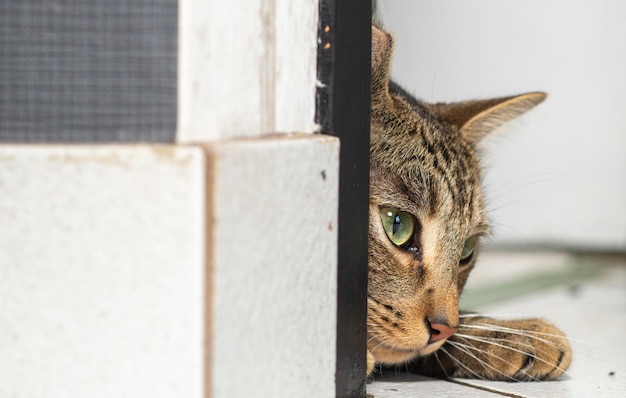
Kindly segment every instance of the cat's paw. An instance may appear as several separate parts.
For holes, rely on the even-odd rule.
[[[454,377],[461,377],[509,381],[532,381],[556,379],[566,371],[571,361],[571,348],[564,334],[550,323],[539,319],[532,319],[509,321],[501,321],[483,317],[463,316],[462,321],[457,334],[449,339],[443,347],[432,356],[416,362],[422,372],[427,374]]]

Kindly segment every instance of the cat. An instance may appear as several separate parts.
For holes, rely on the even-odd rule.
[[[392,81],[389,73],[393,44],[392,35],[372,26],[370,185],[367,338],[367,375],[371,375],[375,365],[405,364],[411,370],[428,376],[462,377],[510,381],[550,380],[560,377],[569,366],[572,354],[568,341],[560,330],[542,319],[498,320],[458,311],[458,299],[477,258],[481,240],[490,232],[480,180],[481,170],[476,148],[481,139],[506,122],[526,112],[544,100],[546,94],[537,92],[508,97],[447,104],[427,104],[414,98]]]

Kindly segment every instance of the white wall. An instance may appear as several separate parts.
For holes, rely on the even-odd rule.
[[[381,0],[386,26],[396,37],[393,77],[417,96],[428,101],[447,101],[514,94],[526,91],[543,90],[549,94],[548,100],[531,113],[508,127],[487,145],[490,150],[485,163],[490,168],[485,179],[494,229],[494,245],[555,245],[581,249],[626,249],[626,26],[626,2],[618,0],[586,1],[557,1],[445,0],[412,2],[393,0]]]
[[[206,159],[201,147],[129,145],[104,146],[0,145],[0,397],[185,397],[204,398],[205,325],[206,221]]]
[[[0,396],[91,397],[332,397],[335,393],[337,314],[337,226],[339,165],[339,139],[314,133],[318,1],[301,2],[295,7],[285,0],[255,0],[247,3],[188,0],[179,3],[179,110],[177,144],[75,145],[0,145]]]
[[[153,397],[210,398],[261,397],[329,397],[334,395],[336,352],[337,231],[339,139],[322,135],[300,134],[241,140],[228,140],[202,145],[0,145],[0,397]]]

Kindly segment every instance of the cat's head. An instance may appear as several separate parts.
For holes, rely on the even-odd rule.
[[[511,97],[447,104],[427,104],[417,100],[388,79],[393,40],[391,35],[372,27],[372,65],[371,146],[368,315],[368,348],[378,363],[400,363],[419,355],[427,355],[438,349],[455,330],[459,321],[458,299],[476,259],[481,238],[488,233],[489,228],[480,181],[480,165],[476,146],[483,137],[504,123],[531,109],[545,98],[544,93],[531,93]]]

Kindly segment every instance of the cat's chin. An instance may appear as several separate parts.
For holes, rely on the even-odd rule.
[[[420,356],[424,356],[429,355],[438,350],[445,341],[440,341],[435,343],[427,345],[421,348],[412,349],[406,348],[400,348],[397,346],[392,347],[383,343],[378,343],[372,344],[376,347],[370,349],[375,359],[376,363],[381,363],[390,365],[403,363]]]
[[[417,352],[419,356],[426,356],[431,354],[438,350],[445,342],[447,340],[442,340],[428,345]]]

